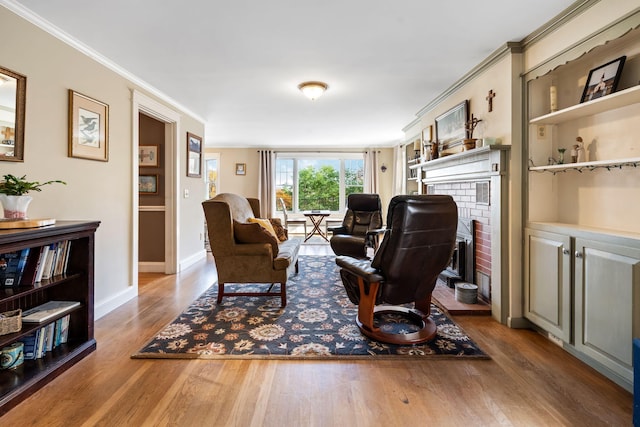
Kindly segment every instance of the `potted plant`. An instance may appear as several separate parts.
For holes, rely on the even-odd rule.
[[[466,121],[465,128],[467,132],[468,138],[463,141],[466,150],[468,150],[476,148],[476,142],[477,140],[473,138],[473,133],[478,124],[483,120],[481,119],[475,118],[472,113],[470,121]]]
[[[19,177],[9,174],[3,176],[4,180],[0,182],[0,198],[4,211],[4,217],[7,219],[26,219],[26,214],[27,208],[32,199],[27,193],[34,191],[40,192],[43,186],[55,183],[60,183],[66,185],[66,182],[58,180],[52,180],[41,183],[37,181],[26,181],[26,175]]]

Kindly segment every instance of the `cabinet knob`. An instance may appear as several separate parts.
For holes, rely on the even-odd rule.
[[[575,257],[578,258],[582,258],[582,253],[578,251],[575,252]]]
[[[564,248],[562,252],[564,255],[568,255],[570,254],[570,250],[565,248]]]

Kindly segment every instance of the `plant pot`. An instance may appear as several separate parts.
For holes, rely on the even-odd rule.
[[[32,196],[22,195],[18,196],[12,195],[0,194],[0,202],[2,205],[4,212],[4,218],[9,219],[27,219],[27,209],[29,205],[32,200]]]
[[[477,148],[476,147],[476,145],[477,139],[464,139],[463,143],[466,151]]]

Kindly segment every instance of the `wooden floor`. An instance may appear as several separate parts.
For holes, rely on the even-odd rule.
[[[216,279],[211,259],[174,276],[142,275],[139,297],[95,322],[98,350],[1,418],[1,426],[386,426],[631,426],[632,398],[630,394],[533,331],[510,329],[497,323],[489,316],[455,316],[456,320],[477,343],[491,356],[491,360],[448,360],[292,361],[134,360],[129,357],[163,326],[168,323]],[[322,254],[327,249],[319,245],[304,245],[303,254]]]

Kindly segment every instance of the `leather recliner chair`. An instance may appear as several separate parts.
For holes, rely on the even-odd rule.
[[[332,249],[336,255],[345,255],[357,258],[367,258],[367,248],[377,246],[377,234],[369,234],[373,230],[382,228],[382,211],[381,202],[378,194],[374,194],[354,193],[349,195],[347,201],[347,210],[341,226],[328,228],[333,234],[330,240],[330,244]]]
[[[449,195],[405,195],[394,197],[390,203],[387,218],[387,228],[380,246],[371,262],[346,256],[338,256],[335,261],[340,268],[341,278],[349,299],[358,306],[357,324],[363,334],[378,341],[396,344],[416,344],[432,340],[436,334],[436,324],[429,318],[432,294],[439,274],[448,264],[455,246],[458,214],[456,204]],[[418,331],[402,334],[385,332],[373,323],[376,313],[399,313],[410,318],[418,327]],[[396,306],[413,302],[415,309]],[[378,306],[383,303],[392,305]]]

